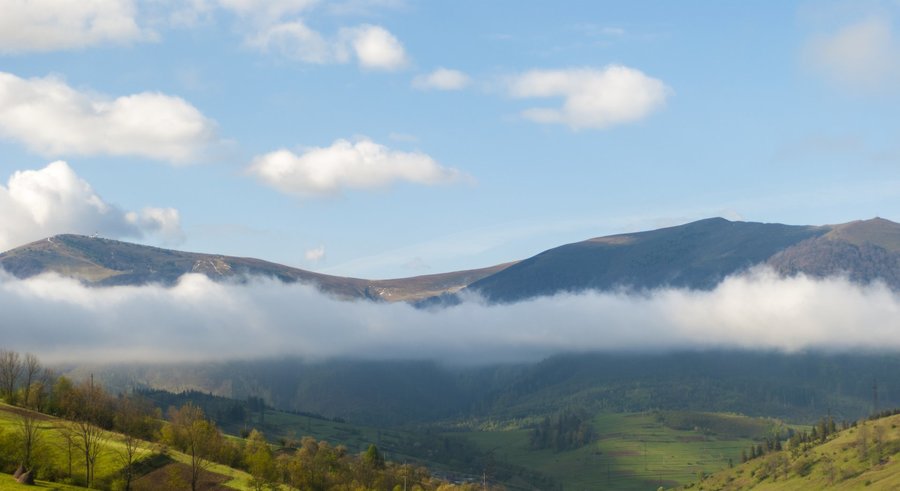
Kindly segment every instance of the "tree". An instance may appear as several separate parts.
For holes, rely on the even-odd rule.
[[[85,470],[85,485],[92,488],[94,480],[94,471],[97,459],[102,452],[108,437],[102,426],[111,427],[107,420],[111,418],[110,404],[109,396],[100,388],[94,385],[92,378],[90,383],[84,382],[72,388],[67,394],[67,398],[65,406],[66,412],[66,417],[72,421],[68,426],[68,430],[72,433],[73,446],[84,456]]]
[[[170,424],[164,428],[163,433],[164,440],[187,454],[191,460],[190,466],[191,476],[191,490],[196,491],[202,475],[211,466],[221,444],[221,436],[214,424],[206,419],[202,410],[189,402],[179,409],[171,408],[168,415]]]
[[[88,488],[93,488],[95,467],[98,458],[104,449],[104,444],[109,439],[104,430],[87,419],[80,419],[69,424],[69,430],[72,434],[72,439],[73,445],[81,454],[84,458],[85,468],[85,483]]]
[[[48,412],[49,408],[49,401],[51,400],[54,387],[54,382],[57,380],[58,376],[54,370],[49,368],[43,368],[29,393],[29,398],[32,408],[41,412]]]
[[[385,461],[383,456],[375,444],[370,444],[367,450],[363,455],[363,461],[369,468],[381,470],[385,468]]]
[[[22,412],[18,417],[17,424],[17,429],[21,444],[20,449],[20,463],[26,469],[31,471],[34,467],[34,463],[33,459],[35,451],[41,441],[41,427],[35,414]]]
[[[868,445],[868,431],[867,426],[864,422],[859,426],[856,444],[858,456],[858,460],[861,462],[865,461],[868,457],[869,450]]]
[[[17,352],[8,350],[0,350],[0,394],[5,398],[8,403],[15,404],[15,394],[18,382],[21,375],[22,367],[20,356]]]
[[[33,384],[37,382],[41,371],[41,365],[37,357],[31,353],[26,353],[22,366],[23,376],[23,393],[24,398],[23,405],[26,407],[33,407],[29,404],[33,398],[32,393]]]
[[[142,438],[146,438],[151,436],[156,426],[150,415],[150,411],[148,407],[131,397],[120,397],[117,402],[114,420],[115,428],[124,435],[122,440],[123,446],[119,453],[119,459],[122,464],[122,471],[125,491],[129,491],[134,477],[134,462],[143,454],[140,443]]]
[[[272,452],[262,433],[254,429],[249,435],[247,441],[244,454],[244,460],[248,470],[253,478],[251,483],[256,491],[260,491],[265,487],[271,487],[277,479],[277,470]]]

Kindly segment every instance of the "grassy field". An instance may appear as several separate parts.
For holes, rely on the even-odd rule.
[[[16,483],[12,475],[4,473],[0,473],[0,491],[15,491],[38,490],[75,491],[86,490],[87,488],[77,486],[54,483],[38,480],[35,486],[32,486]]]
[[[656,413],[602,414],[595,416],[593,423],[599,436],[595,443],[570,451],[536,450],[529,448],[529,429],[467,432],[465,436],[487,451],[493,451],[497,458],[552,476],[567,490],[611,489],[624,490],[638,490],[655,489],[659,486],[672,487],[695,480],[700,472],[710,473],[740,462],[741,450],[749,447],[753,441],[746,436],[712,434],[708,429],[679,430],[667,427]],[[728,418],[743,427],[752,427],[757,431],[768,431],[769,426],[751,418],[733,415],[707,415],[709,419]]]
[[[816,489],[857,490],[900,490],[900,438],[900,415],[868,422],[841,432],[832,440],[804,451],[790,449],[765,455],[734,468],[726,470],[684,488],[698,490],[738,490],[751,489],[781,491]]]
[[[68,452],[66,442],[60,429],[64,421],[44,415],[34,413],[39,420],[40,438],[36,458],[45,463],[42,473],[52,472],[58,474],[59,479],[74,483],[84,479],[84,467],[82,458],[78,453],[77,449],[73,449],[72,460],[72,481],[68,475]],[[119,476],[122,465],[120,457],[123,447],[120,434],[109,433],[95,465],[95,481],[98,488],[109,487]],[[0,439],[6,440],[13,437],[18,430],[19,413],[25,410],[0,403]],[[240,490],[250,489],[250,476],[244,472],[226,466],[214,465],[209,471],[226,476],[222,480],[225,487]],[[52,489],[67,490],[86,489],[81,487],[40,481],[38,488],[19,485],[15,483],[11,475],[0,475],[0,491],[24,489]],[[140,458],[160,453],[161,448],[150,443],[142,445]],[[166,453],[175,462],[188,463],[190,460],[188,456],[179,452],[170,450]]]

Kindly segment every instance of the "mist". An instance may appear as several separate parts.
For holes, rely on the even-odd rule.
[[[724,280],[715,290],[660,289],[641,292],[594,292],[556,295],[513,304],[490,305],[475,295],[466,296],[458,306],[426,311],[401,303],[392,304],[334,299],[309,285],[284,283],[256,277],[244,283],[217,283],[201,275],[185,274],[174,287],[148,286],[87,287],[74,280],[49,274],[21,280],[0,271],[0,308],[3,330],[0,347],[35,353],[49,363],[191,362],[294,356],[314,361],[333,358],[388,359],[431,359],[452,364],[481,364],[535,360],[560,352],[613,351],[658,351],[688,349],[752,349],[791,352],[814,350],[845,352],[860,350],[900,351],[900,296],[881,283],[859,285],[840,277],[817,279],[804,276],[785,278],[761,267]]]

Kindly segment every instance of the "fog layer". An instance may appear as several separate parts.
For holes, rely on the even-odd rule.
[[[313,360],[337,357],[431,359],[453,363],[485,363],[534,360],[557,352],[705,348],[775,349],[789,352],[810,349],[849,351],[861,349],[900,350],[900,296],[881,284],[862,286],[839,277],[821,280],[800,276],[785,279],[766,269],[758,269],[726,279],[713,291],[666,289],[637,293],[620,292],[564,294],[514,304],[490,305],[474,295],[466,298],[460,305],[436,310],[419,310],[408,305],[338,300],[317,291],[314,287],[259,278],[243,284],[218,284],[201,275],[186,275],[173,287],[156,286],[88,288],[73,280],[48,274],[22,281],[0,271],[0,307],[4,348],[33,352],[50,362],[200,361],[298,355]]]

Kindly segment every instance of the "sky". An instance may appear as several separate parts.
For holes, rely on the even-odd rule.
[[[602,235],[656,228],[708,217],[796,224],[828,224],[879,216],[900,222],[900,4],[895,0],[838,2],[591,1],[233,0],[0,0],[0,250],[59,233],[88,234],[192,251],[256,257],[325,273],[370,278],[400,277],[487,266],[529,256],[556,245]]]

